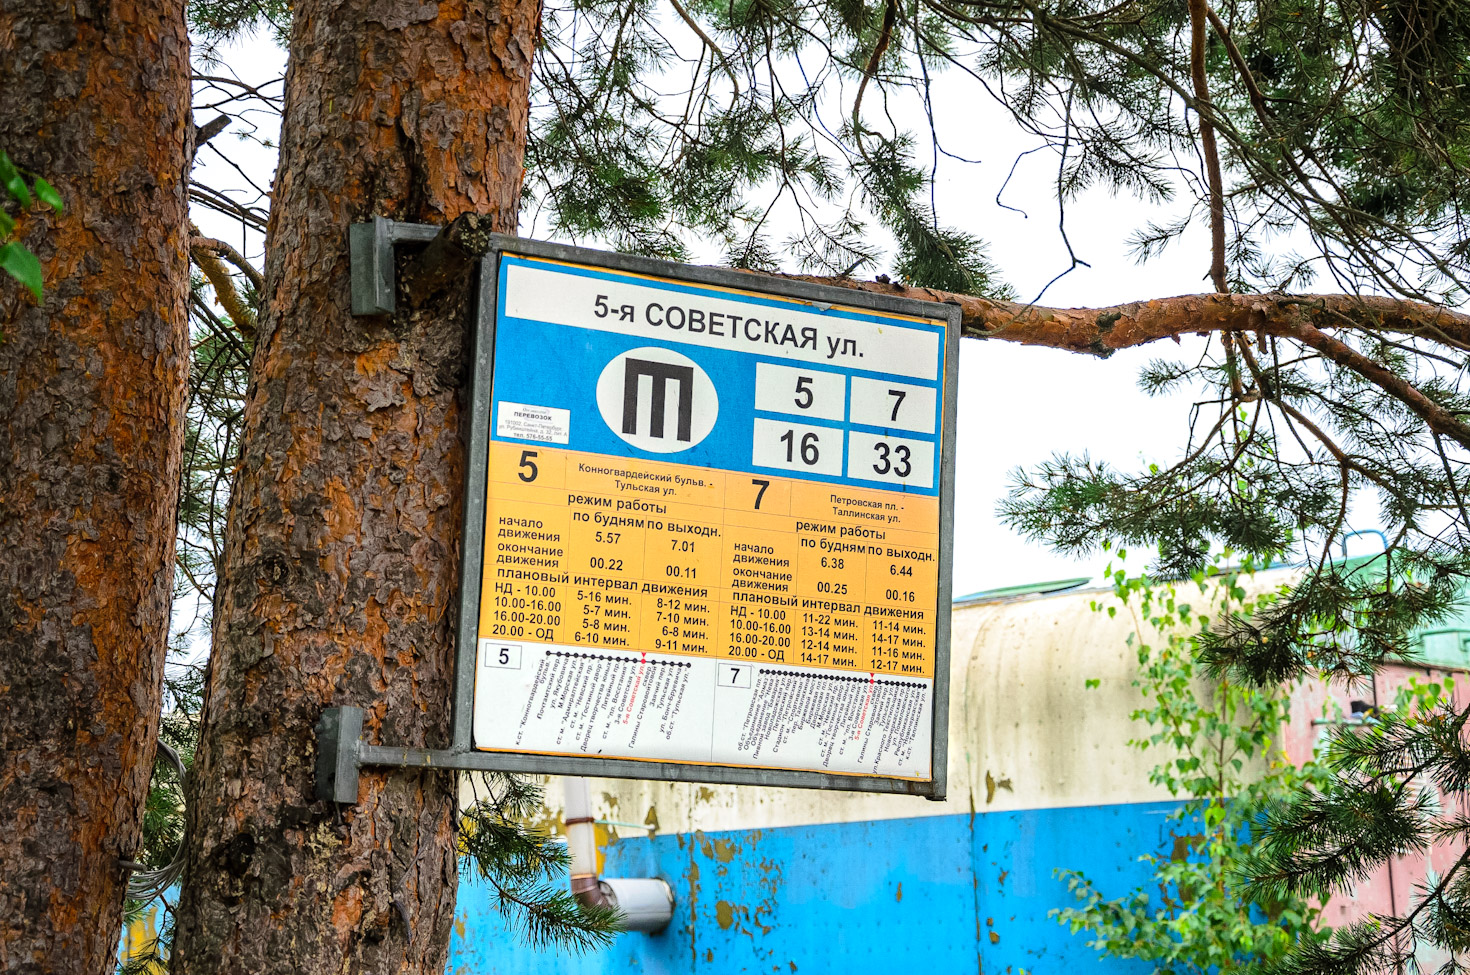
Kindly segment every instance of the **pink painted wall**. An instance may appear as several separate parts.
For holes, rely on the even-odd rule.
[[[1334,727],[1322,721],[1337,719],[1339,706],[1341,717],[1350,717],[1352,700],[1373,704],[1375,687],[1378,699],[1385,708],[1392,705],[1397,690],[1416,676],[1421,683],[1454,677],[1453,701],[1462,708],[1470,697],[1470,673],[1429,666],[1392,665],[1384,668],[1374,681],[1354,685],[1307,683],[1293,694],[1290,723],[1286,730],[1285,748],[1290,759],[1299,764],[1312,757],[1314,748]],[[1463,853],[1463,845],[1444,845],[1431,850],[1428,856],[1404,857],[1373,873],[1350,894],[1334,897],[1326,906],[1322,920],[1327,926],[1338,927],[1373,913],[1400,914],[1420,900],[1419,890],[1429,870],[1444,871]],[[1428,970],[1434,960],[1421,956],[1418,961]]]

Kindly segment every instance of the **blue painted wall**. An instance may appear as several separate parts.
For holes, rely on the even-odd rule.
[[[1138,856],[1171,848],[1169,802],[845,823],[620,840],[606,847],[608,876],[662,876],[676,889],[675,920],[661,935],[623,934],[609,950],[578,957],[524,948],[494,907],[494,894],[480,885],[462,887],[449,967],[451,975],[601,975],[605,973],[799,973],[807,975],[977,972],[986,975],[1080,971],[1144,975],[1151,965],[1103,960],[1046,912],[1072,903],[1056,869],[1081,869],[1110,897],[1123,895],[1149,877]]]

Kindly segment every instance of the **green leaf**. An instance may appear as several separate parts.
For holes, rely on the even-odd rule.
[[[0,239],[7,238],[13,231],[16,221],[3,211],[0,211]]]
[[[10,196],[21,203],[23,207],[29,207],[32,203],[32,198],[24,179],[6,152],[0,151],[0,184],[4,185]]]
[[[36,196],[39,200],[52,208],[58,214],[64,210],[64,203],[60,194],[48,181],[38,176],[33,183],[33,189]]]
[[[40,262],[28,248],[16,242],[11,242],[0,246],[0,267],[32,292],[38,302],[42,300],[43,292],[43,277]]]

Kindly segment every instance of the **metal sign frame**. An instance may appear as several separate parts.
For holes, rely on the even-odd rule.
[[[949,705],[950,607],[952,599],[953,516],[960,309],[957,304],[935,303],[710,267],[700,267],[494,234],[480,263],[475,332],[466,393],[466,462],[451,746],[446,750],[367,745],[359,740],[363,715],[360,708],[329,708],[319,725],[318,792],[341,802],[355,801],[357,769],[362,766],[402,766],[805,788],[918,795],[941,800],[946,794]],[[482,572],[484,561],[499,270],[502,255],[542,258],[807,302],[823,308],[834,305],[945,322],[939,501],[940,526],[931,740],[931,780],[923,781],[848,774],[622,758],[550,755],[476,750],[472,732]],[[392,311],[391,248],[393,242],[420,242],[432,236],[423,226],[399,224],[380,219],[353,228],[354,313],[368,314]]]

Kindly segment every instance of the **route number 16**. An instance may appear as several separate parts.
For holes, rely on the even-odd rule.
[[[815,466],[820,460],[818,436],[815,432],[806,432],[800,439],[800,458],[802,463],[808,466]],[[792,463],[797,444],[795,431],[789,429],[780,439],[786,446],[786,462]]]
[[[754,421],[752,462],[759,467],[773,468],[835,476],[842,475],[845,432],[840,428],[792,423],[758,417]],[[816,402],[821,403],[820,390]]]

